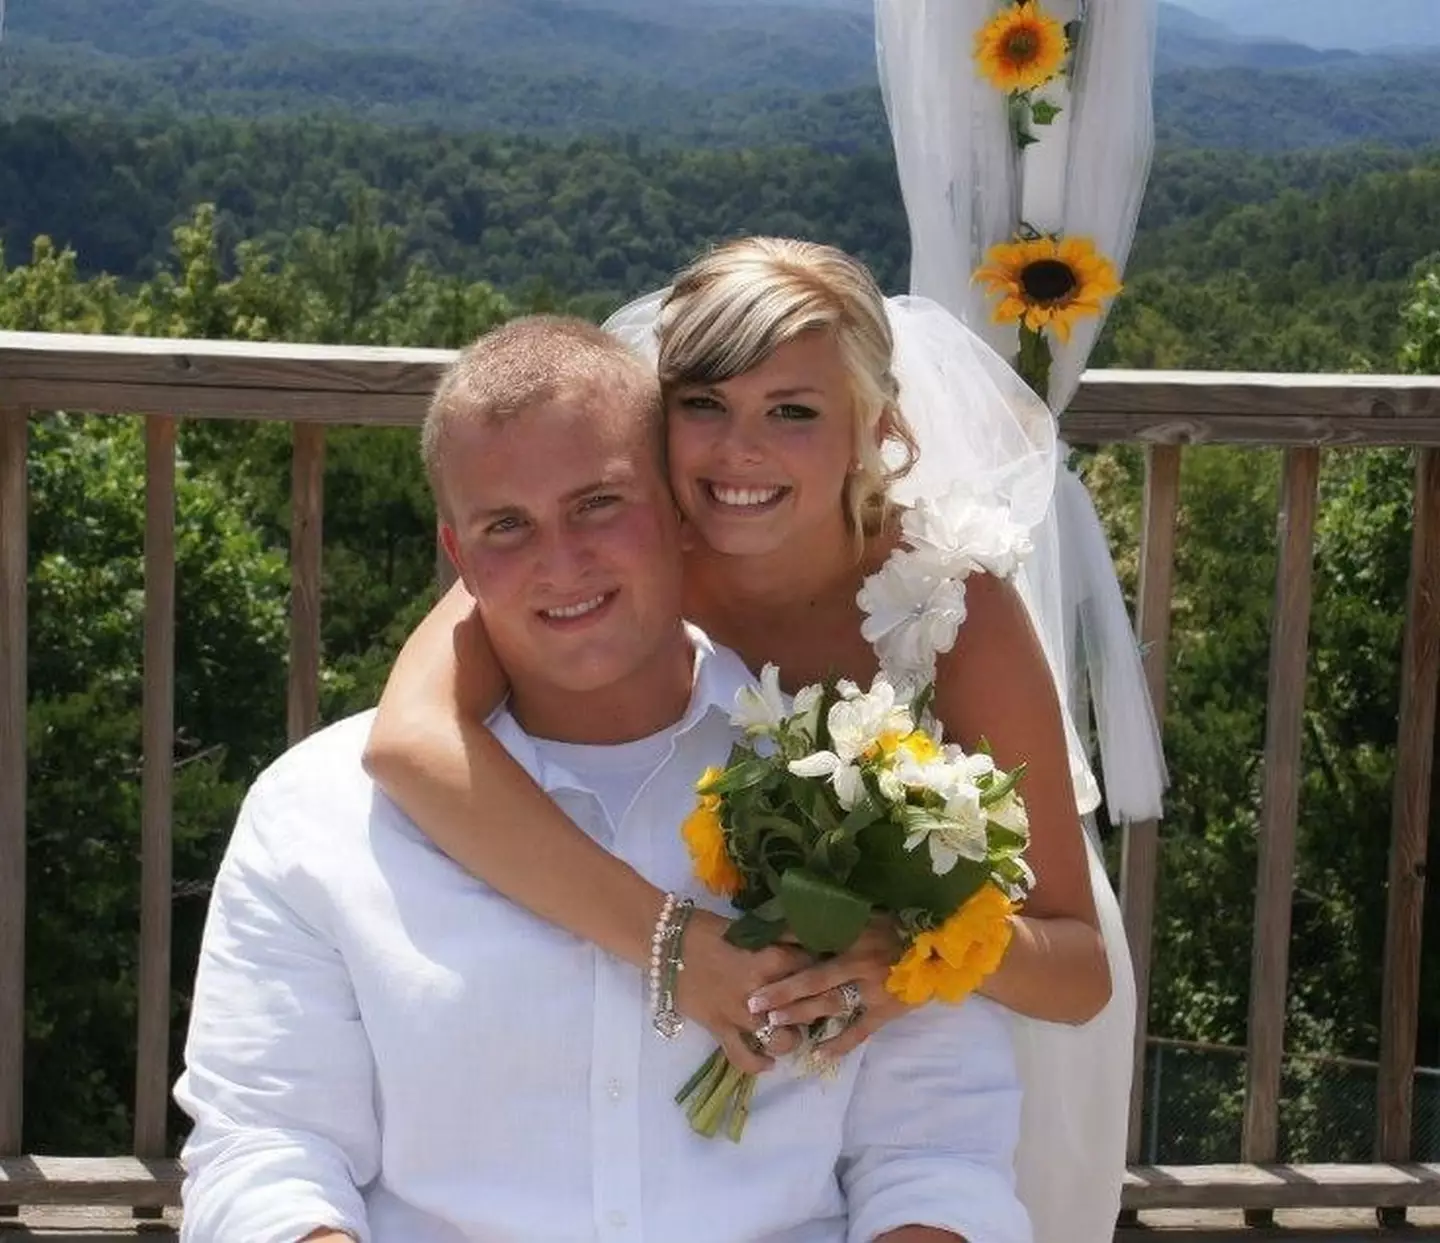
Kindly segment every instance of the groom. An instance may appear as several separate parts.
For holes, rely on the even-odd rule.
[[[641,975],[516,907],[452,864],[370,783],[360,766],[369,713],[320,731],[264,772],[247,798],[213,892],[178,1100],[196,1122],[185,1148],[185,1238],[200,1243],[274,1243],[351,1238],[386,1243],[609,1240],[656,1243],[1029,1242],[1029,1226],[1014,1191],[1011,1165],[1021,1103],[1006,1018],[986,1000],[922,1009],[891,1024],[827,1078],[771,1073],[762,1081],[742,1144],[698,1138],[671,1097],[713,1045],[692,1023],[671,1043],[652,1032]],[[679,830],[701,770],[724,762],[733,738],[727,712],[749,676],[737,658],[681,623],[678,521],[664,478],[661,406],[652,373],[609,336],[581,321],[533,317],[494,331],[461,355],[441,382],[425,425],[424,450],[442,514],[444,543],[472,593],[513,692],[489,724],[500,741],[581,827],[666,890],[695,890]]]

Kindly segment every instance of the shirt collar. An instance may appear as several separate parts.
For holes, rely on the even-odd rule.
[[[754,678],[736,653],[715,643],[699,628],[687,622],[684,627],[694,652],[691,696],[685,712],[673,727],[677,741],[716,712],[729,716],[737,693],[742,687],[754,684]],[[486,720],[492,734],[534,781],[547,791],[563,788],[586,790],[585,784],[566,771],[544,759],[532,739],[513,717],[507,700]]]

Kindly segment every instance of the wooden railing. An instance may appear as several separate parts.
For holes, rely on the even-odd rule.
[[[175,575],[174,481],[177,418],[278,419],[293,424],[292,605],[287,721],[292,742],[315,727],[318,710],[321,531],[325,424],[415,425],[448,354],[444,352],[0,333],[0,1204],[120,1203],[141,1212],[177,1202],[178,1181],[167,1138]],[[1072,444],[1131,442],[1145,446],[1147,461],[1137,625],[1156,713],[1163,719],[1178,497],[1184,444],[1201,443],[1283,447],[1284,465],[1278,520],[1279,562],[1272,631],[1241,1166],[1132,1167],[1124,1198],[1129,1211],[1168,1207],[1240,1207],[1258,1225],[1276,1208],[1344,1205],[1379,1208],[1392,1220],[1408,1206],[1440,1203],[1440,1166],[1409,1165],[1423,887],[1440,636],[1440,378],[1104,372],[1088,374],[1065,423]],[[21,1081],[24,1020],[27,418],[56,409],[146,416],[144,756],[142,783],[142,892],[134,1153],[105,1159],[23,1157]],[[1276,1166],[1279,1102],[1317,482],[1324,447],[1417,446],[1413,549],[1405,632],[1388,899],[1375,1165]],[[1121,889],[1143,1017],[1147,1013],[1158,846],[1157,824],[1125,827]],[[1145,1023],[1136,1034],[1131,1159],[1138,1159]]]

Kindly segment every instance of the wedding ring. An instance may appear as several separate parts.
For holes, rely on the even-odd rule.
[[[753,1033],[753,1040],[762,1048],[768,1048],[775,1035],[777,1029],[774,1023],[768,1021]]]
[[[861,993],[859,986],[852,980],[839,986],[839,993],[843,1006],[843,1017],[848,1021],[852,1021],[859,1016],[863,1008]]]

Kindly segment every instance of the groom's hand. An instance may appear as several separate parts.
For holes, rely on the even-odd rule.
[[[786,1026],[777,1028],[764,1045],[765,1052],[757,1052],[753,1034],[766,1028],[769,1016],[762,1010],[751,1009],[750,1000],[766,985],[792,974],[811,963],[810,955],[795,945],[777,945],[755,952],[739,949],[723,939],[729,922],[709,911],[697,910],[687,927],[682,948],[684,966],[679,975],[676,1000],[680,1013],[706,1027],[720,1044],[728,1060],[740,1071],[757,1074],[773,1067],[773,1057],[791,1052],[797,1044],[796,1032]]]

